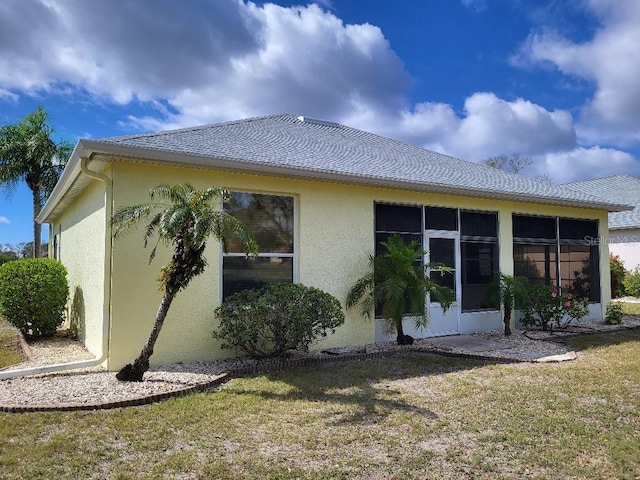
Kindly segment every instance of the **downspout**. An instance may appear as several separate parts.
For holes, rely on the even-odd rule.
[[[106,192],[105,208],[106,222],[104,291],[104,297],[102,331],[102,352],[99,358],[90,360],[56,364],[30,368],[4,371],[0,371],[0,380],[33,375],[88,368],[100,365],[108,359],[111,310],[111,287],[112,265],[112,241],[111,223],[113,195],[113,184],[110,178],[102,174],[88,169],[87,164],[88,158],[82,157],[80,166],[82,173],[89,177],[104,183]]]

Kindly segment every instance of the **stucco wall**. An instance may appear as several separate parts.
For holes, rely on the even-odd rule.
[[[511,213],[518,213],[572,216],[580,218],[598,218],[606,223],[606,213],[587,210],[419,193],[380,188],[351,186],[289,178],[281,178],[117,161],[113,166],[114,192],[114,206],[118,207],[148,201],[148,188],[160,184],[173,184],[188,180],[198,189],[219,184],[231,190],[294,195],[296,199],[296,280],[303,284],[318,287],[334,295],[342,302],[353,282],[366,271],[368,258],[374,247],[374,201],[396,202],[498,211],[500,227],[500,267],[506,273],[512,273]],[[116,369],[135,358],[146,339],[161,298],[156,281],[160,268],[169,258],[169,250],[161,246],[153,263],[148,265],[149,248],[145,251],[142,245],[142,229],[114,241],[113,253],[112,331],[109,368]],[[152,360],[152,364],[221,358],[235,353],[219,349],[219,342],[210,337],[215,325],[212,312],[220,302],[220,247],[212,239],[205,253],[209,265],[205,272],[176,297],[159,338]],[[347,312],[346,323],[334,335],[322,341],[316,348],[334,346],[366,344],[374,341],[375,323],[362,318],[357,312]],[[608,302],[608,262],[601,262],[604,304]]]
[[[88,349],[97,356],[102,353],[102,332],[103,320],[106,314],[104,300],[105,256],[105,187],[101,182],[96,181],[65,210],[64,214],[51,225],[52,235],[60,232],[58,241],[61,261],[67,269],[70,297],[67,312],[67,320],[77,331]]]
[[[640,267],[640,229],[626,229],[622,230],[612,230],[610,233],[610,240],[609,249],[612,254],[618,255],[623,262],[626,269],[630,271]]]

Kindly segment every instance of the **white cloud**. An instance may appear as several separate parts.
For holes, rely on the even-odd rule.
[[[0,216],[0,224],[10,224],[10,222],[8,218],[4,216]]]
[[[640,76],[640,56],[637,49],[640,44],[640,1],[590,0],[584,3],[601,24],[591,39],[584,42],[574,42],[552,30],[545,30],[531,34],[515,61],[532,64],[551,63],[566,75],[578,77],[593,82],[595,86],[595,94],[583,108],[577,127],[578,134],[584,142],[592,144],[605,142],[623,146],[640,141]]]
[[[567,175],[557,166],[572,161],[586,166],[609,157],[612,167],[627,168],[634,159],[618,150],[578,148],[572,115],[566,110],[550,110],[524,99],[504,100],[489,92],[474,93],[465,100],[463,112],[456,112],[451,105],[437,102],[410,103],[408,95],[412,79],[380,29],[370,24],[347,25],[332,12],[315,5],[287,8],[271,4],[258,5],[241,0],[177,3],[172,0],[111,1],[53,0],[5,0],[0,3],[0,96],[37,95],[48,92],[80,91],[103,102],[126,104],[140,101],[157,113],[142,117],[130,116],[121,123],[134,130],[159,130],[281,112],[295,113],[336,121],[470,160],[516,152],[539,160],[560,179]],[[582,58],[592,53],[575,53],[583,47],[549,32],[530,37],[521,57],[529,62],[552,61],[574,75],[592,76],[604,85],[609,78]],[[605,107],[595,99],[582,116],[581,130],[586,138],[590,118],[604,118]],[[462,0],[468,8],[478,8],[486,3],[476,0]],[[613,103],[609,108],[624,110],[622,104]],[[327,0],[318,3],[330,9],[332,4]],[[631,101],[624,112],[632,117]],[[605,1],[590,3],[594,9]],[[602,18],[613,15],[603,11]]]
[[[459,130],[452,139],[454,143],[450,146],[465,155],[462,157],[477,160],[505,152],[518,152],[524,155],[535,155],[549,151],[562,151],[574,148],[575,140],[571,115],[564,111],[549,111],[527,100],[519,99],[509,102],[498,98],[492,93],[476,93],[467,99],[465,103],[466,117],[462,120]]]
[[[555,182],[563,183],[607,176],[613,173],[619,174],[640,175],[640,163],[626,152],[609,148],[594,147],[590,148],[579,147],[569,152],[547,154],[535,167],[537,174],[546,174],[552,177]]]
[[[372,111],[361,112],[348,118],[348,123],[363,128],[372,127],[376,131],[386,135],[465,159],[477,161],[496,155],[517,152],[525,156],[536,156],[546,152],[571,151],[576,147],[576,138],[571,115],[564,111],[549,111],[538,105],[522,99],[517,99],[511,102],[498,98],[493,93],[474,93],[466,99],[463,115],[459,116],[450,105],[439,103],[420,103],[411,111],[405,109],[397,113],[397,121],[381,120],[375,117]]]
[[[480,12],[484,11],[487,7],[487,0],[461,0],[461,3],[467,8],[471,10],[476,12]]]
[[[165,100],[177,113],[165,116],[165,127],[181,126],[284,111],[339,118],[362,102],[380,111],[397,110],[406,100],[406,93],[411,79],[379,28],[371,25],[345,25],[339,18],[315,5],[286,8],[271,4],[260,6],[238,0],[221,0],[210,3],[179,4],[170,0],[131,2],[118,2],[118,9],[109,1],[83,2],[79,0],[62,0],[57,2],[10,0],[0,3],[0,89],[33,93],[53,90],[72,85],[100,98],[123,104],[136,100],[147,102]],[[143,126],[159,126],[158,117],[129,120]],[[47,45],[45,55],[41,45]]]

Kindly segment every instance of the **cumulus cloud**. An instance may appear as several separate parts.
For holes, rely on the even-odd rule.
[[[640,1],[592,0],[585,3],[590,13],[596,17],[601,25],[591,39],[583,42],[574,42],[553,30],[544,30],[532,33],[516,57],[515,62],[533,64],[550,63],[566,75],[578,77],[594,83],[596,92],[583,108],[577,126],[578,133],[585,142],[593,144],[603,142],[624,146],[640,140],[640,81],[640,56],[637,49],[640,44]]]
[[[0,89],[30,92],[49,91],[72,85],[83,89],[93,96],[122,104],[136,100],[158,105],[161,100],[171,107],[158,122],[158,115],[150,118],[130,118],[129,122],[145,127],[173,127],[283,111],[309,112],[322,117],[340,117],[359,103],[369,104],[382,111],[401,107],[411,79],[379,28],[371,25],[345,25],[339,18],[316,5],[286,8],[272,4],[259,6],[239,0],[202,1],[180,4],[170,0],[128,2],[120,1],[42,0],[31,2],[9,0],[0,4]]]
[[[450,105],[439,103],[423,103],[416,105],[414,110],[400,110],[398,121],[376,124],[376,119],[363,115],[355,115],[349,118],[349,124],[365,127],[373,125],[376,130],[386,135],[465,159],[477,161],[488,157],[505,153],[518,152],[526,156],[535,156],[547,152],[572,151],[576,146],[576,138],[570,113],[560,110],[549,111],[538,105],[523,99],[508,101],[499,98],[493,93],[484,92],[474,94],[467,98],[462,115],[458,115]]]
[[[0,216],[0,224],[10,224],[10,222],[8,218],[4,216]]]
[[[458,150],[464,153],[466,158],[479,159],[497,153],[495,149],[500,148],[502,152],[512,152],[517,151],[525,155],[535,155],[549,151],[563,151],[573,148],[576,142],[571,114],[564,111],[549,111],[527,100],[520,99],[510,102],[498,98],[492,93],[477,93],[468,98],[465,103],[466,116],[462,121],[459,129],[453,139]]]
[[[123,118],[120,124],[130,130],[159,130],[281,112],[297,113],[339,122],[471,160],[515,152],[538,159],[561,177],[562,173],[546,160],[553,154],[558,164],[571,157],[576,164],[608,158],[625,166],[629,160],[618,150],[579,151],[572,115],[566,110],[550,110],[525,99],[505,100],[489,92],[474,93],[465,100],[463,111],[456,111],[451,104],[424,101],[413,105],[408,99],[412,78],[379,27],[369,24],[347,25],[335,14],[330,0],[288,8],[268,3],[260,5],[241,0],[195,0],[184,4],[169,0],[100,0],[89,2],[79,0],[5,0],[0,3],[0,97],[16,100],[19,95],[40,95],[44,93],[78,91],[100,102],[121,104],[142,103],[155,114]],[[573,74],[600,78],[581,55],[571,53],[577,46],[559,36],[544,32],[530,38],[521,56],[529,62],[552,61]],[[582,116],[581,131],[588,132],[588,118],[602,116],[604,109],[595,97]],[[479,9],[486,5],[485,0],[461,0],[468,8]],[[600,14],[604,19],[613,16],[604,9]],[[592,8],[607,2],[592,0]]]
[[[481,12],[485,10],[487,6],[486,0],[461,0],[461,2],[465,7],[469,9],[477,12]]]
[[[564,183],[611,175],[611,172],[640,176],[640,163],[632,156],[625,152],[616,149],[596,147],[587,148],[579,147],[571,151],[567,152],[547,154],[535,167],[536,173],[550,175],[555,182]]]

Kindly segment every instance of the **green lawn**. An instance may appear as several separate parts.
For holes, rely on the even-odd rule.
[[[232,380],[218,391],[195,394],[148,406],[98,412],[0,414],[0,478],[49,479],[217,478],[328,479],[437,478],[512,479],[529,478],[635,478],[640,470],[640,330],[584,337],[574,341],[584,354],[577,361],[558,364],[527,364],[499,365],[418,354],[381,360],[299,369]]]
[[[19,346],[15,341],[15,335],[13,330],[9,329],[9,324],[0,316],[0,369],[23,362],[24,358],[21,350]]]
[[[619,302],[621,306],[624,314],[631,315],[640,315],[640,303]]]

